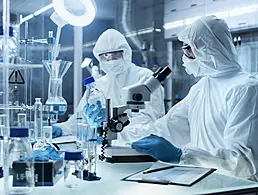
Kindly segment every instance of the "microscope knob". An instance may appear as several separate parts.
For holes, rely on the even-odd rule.
[[[123,123],[119,121],[120,122],[116,122],[115,124],[115,128],[117,132],[121,132],[123,129]]]
[[[124,124],[120,121],[113,121],[111,127],[111,131],[114,132],[121,132],[122,131],[124,126],[122,125]]]
[[[141,101],[143,97],[142,94],[138,93],[139,94],[133,94],[133,100],[137,101]]]

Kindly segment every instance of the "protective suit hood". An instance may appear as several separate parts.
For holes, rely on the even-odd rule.
[[[179,32],[178,39],[183,42],[190,45],[198,63],[200,67],[201,76],[210,76],[215,77],[223,75],[228,73],[237,71],[241,70],[241,66],[237,63],[237,57],[235,48],[232,42],[232,38],[227,25],[224,20],[219,19],[214,16],[206,16],[199,19],[185,28],[180,34]]]
[[[109,29],[107,30],[101,34],[93,50],[93,53],[96,58],[100,63],[100,68],[106,73],[108,73],[107,64],[102,63],[99,57],[99,55],[104,53],[123,50],[123,59],[124,63],[121,63],[121,64],[119,68],[119,72],[124,72],[128,67],[134,65],[131,63],[132,55],[132,50],[129,45],[125,38],[121,33],[114,29]]]

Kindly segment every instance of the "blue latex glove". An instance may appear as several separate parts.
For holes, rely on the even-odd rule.
[[[49,146],[45,149],[47,150],[37,150],[33,151],[34,155],[34,160],[37,161],[43,161],[56,160],[60,160],[62,159],[59,154],[58,151],[54,150],[56,149],[50,146]]]
[[[62,129],[61,128],[54,125],[52,127],[52,138],[56,138],[62,136]]]
[[[104,140],[103,136],[97,136],[97,144],[102,144],[103,138]]]
[[[57,124],[52,122],[51,121],[52,131],[52,138],[56,138],[62,136],[62,129],[61,128],[54,125],[55,124]],[[43,126],[48,126],[49,125],[48,121],[43,121]]]
[[[182,155],[182,151],[181,149],[176,147],[170,143],[170,142],[163,138],[155,135],[151,135],[149,136],[144,138],[139,140],[140,141],[133,142],[131,147],[137,151],[141,153],[147,154],[150,155],[156,159],[159,160],[166,162],[177,163],[179,163],[181,155]]]
[[[93,126],[97,127],[101,126],[102,121],[105,119],[105,108],[102,108],[102,106],[100,101],[97,101],[96,104],[86,104],[84,108],[83,109],[83,116],[90,126]]]

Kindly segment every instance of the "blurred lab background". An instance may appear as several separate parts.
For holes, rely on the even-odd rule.
[[[228,24],[232,34],[232,41],[236,47],[240,63],[246,71],[254,73],[258,71],[258,0],[146,0],[95,0],[95,4],[97,8],[97,14],[95,20],[89,25],[85,27],[74,27],[70,25],[63,26],[60,42],[61,46],[59,59],[74,62],[63,78],[63,96],[66,100],[68,105],[67,112],[63,115],[59,117],[59,121],[64,121],[68,119],[69,115],[73,113],[85,89],[83,85],[82,80],[92,74],[92,66],[99,64],[92,54],[92,50],[100,34],[108,28],[113,28],[118,30],[125,35],[129,43],[133,50],[133,57],[132,62],[139,66],[145,67],[155,71],[158,67],[170,66],[172,69],[172,75],[164,82],[165,96],[164,102],[167,110],[186,96],[191,86],[195,84],[199,79],[188,75],[182,66],[182,53],[181,49],[182,43],[177,40],[177,34],[184,26],[191,23],[200,17],[206,15],[214,15],[225,20]],[[10,70],[10,81],[12,80],[11,72],[16,71],[17,77],[22,82],[10,82],[10,101],[14,104],[21,105],[33,105],[36,97],[41,97],[43,105],[48,97],[48,86],[49,76],[41,61],[47,59],[47,52],[48,46],[44,41],[49,35],[49,31],[53,31],[54,37],[56,34],[56,25],[51,21],[50,16],[53,12],[51,5],[52,0],[10,0],[10,20],[15,28],[17,35],[17,45],[19,56],[30,64],[25,68]],[[2,1],[0,7],[2,9]],[[41,13],[37,12],[41,9]]]

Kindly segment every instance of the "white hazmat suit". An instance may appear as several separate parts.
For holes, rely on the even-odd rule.
[[[182,148],[182,155],[179,163],[200,166],[217,168],[219,172],[226,174],[249,179],[257,180],[258,156],[258,85],[257,80],[247,73],[242,71],[240,66],[237,61],[236,53],[228,27],[224,21],[212,16],[208,16],[200,19],[188,26],[178,36],[181,41],[191,46],[191,48],[196,58],[195,60],[188,60],[183,57],[184,65],[188,73],[197,76],[204,76],[201,80],[190,89],[189,93],[182,101],[177,104],[163,117],[152,124],[144,126],[140,130],[164,137],[176,146]]]
[[[100,68],[107,74],[95,80],[97,88],[101,90],[106,98],[111,98],[111,106],[116,106],[123,105],[126,103],[120,97],[122,88],[136,83],[145,77],[149,77],[154,73],[148,69],[136,66],[131,63],[132,55],[132,51],[124,36],[119,32],[113,29],[109,29],[102,33],[97,42],[93,50],[93,53],[100,63]],[[136,140],[148,134],[143,134],[142,130],[136,131],[136,127],[140,126],[140,124],[147,124],[156,120],[161,117],[165,115],[164,100],[164,90],[161,85],[159,89],[158,89],[152,94],[150,102],[146,103],[146,108],[138,113],[132,113],[129,111],[127,112],[129,117],[130,123],[121,133],[118,133],[118,139],[125,141],[127,141],[131,139]],[[99,55],[105,53],[109,52],[120,51],[121,49],[123,52],[123,60],[114,60],[117,62],[115,66],[108,63],[103,63],[100,59]],[[56,124],[56,126],[61,127],[63,131],[63,134],[76,134],[76,113],[69,118],[67,122]],[[85,93],[77,108],[77,112],[81,111],[86,104]]]

